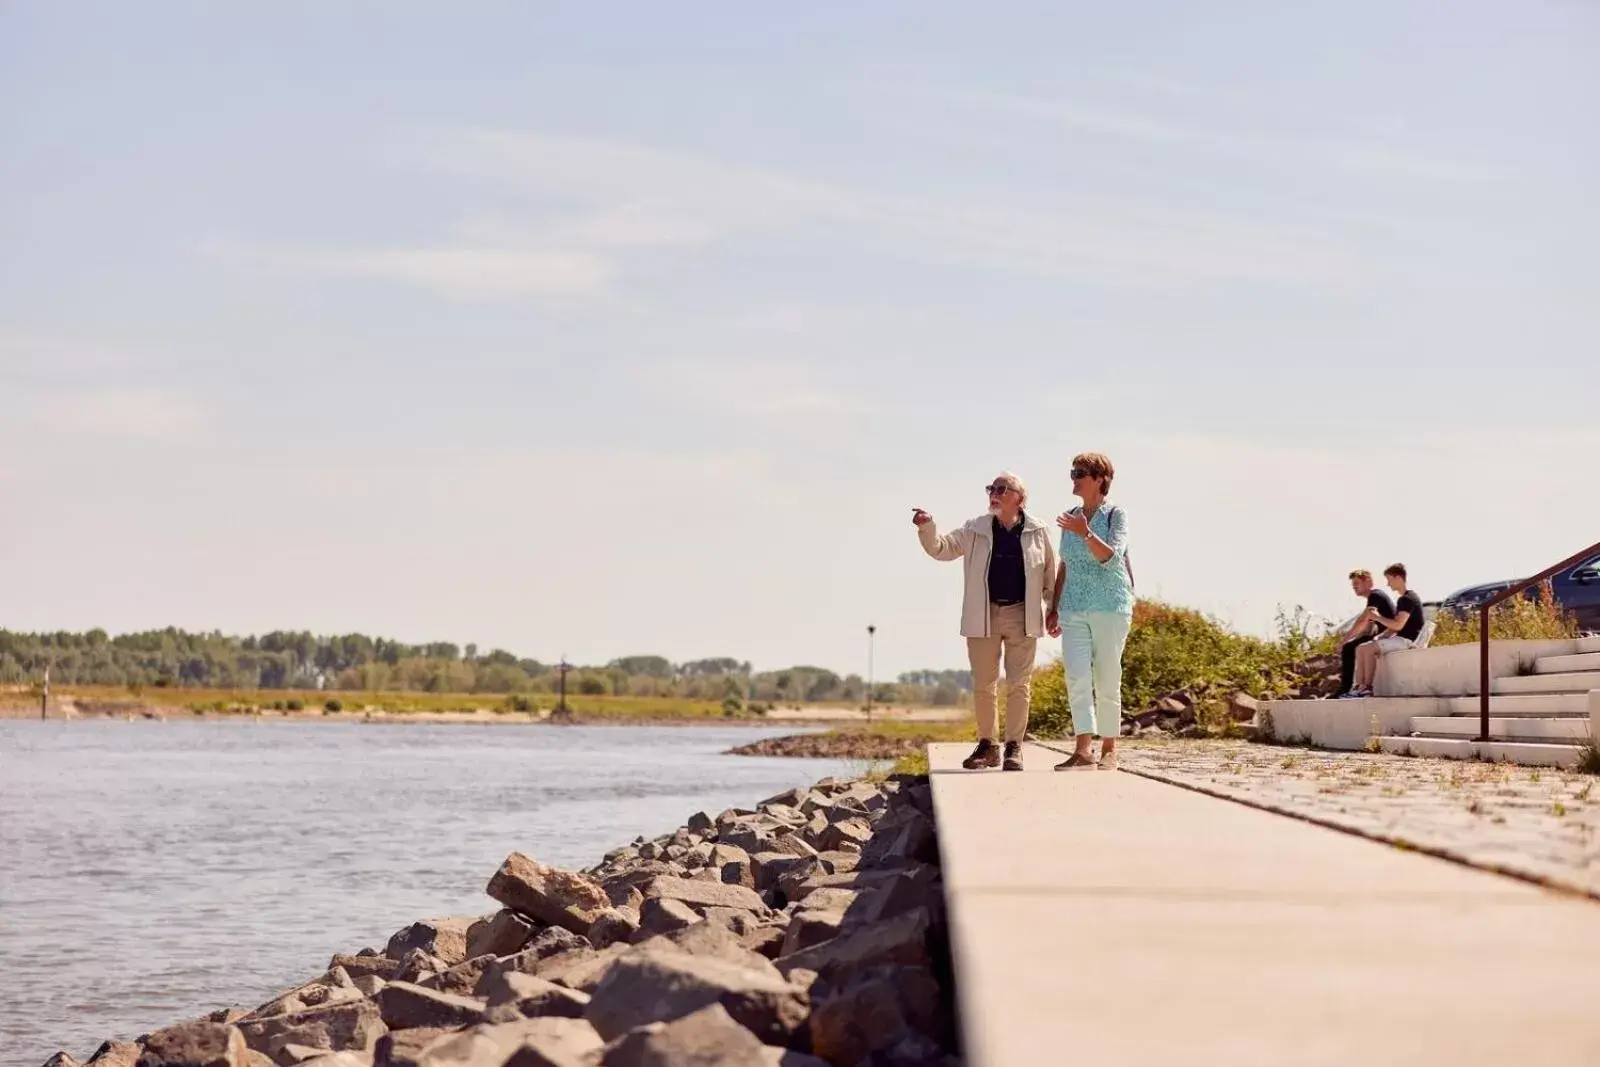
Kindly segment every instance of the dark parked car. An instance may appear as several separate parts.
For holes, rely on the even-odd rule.
[[[1576,617],[1581,630],[1600,633],[1600,555],[1596,555],[1552,576],[1550,582],[1555,601]],[[1514,585],[1516,581],[1501,581],[1466,588],[1450,594],[1441,605],[1446,610],[1465,611],[1475,609],[1492,596]],[[1533,595],[1533,589],[1525,595]]]

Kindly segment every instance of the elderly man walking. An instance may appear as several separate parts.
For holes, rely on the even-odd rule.
[[[1058,555],[1049,525],[1026,514],[1027,488],[1017,475],[1005,471],[985,487],[989,510],[942,537],[928,512],[914,508],[913,520],[921,545],[930,556],[941,561],[965,560],[961,634],[966,637],[975,693],[978,745],[962,765],[969,769],[994,768],[1003,758],[997,741],[997,689],[1002,659],[1008,688],[1004,740],[1004,770],[1022,771],[1021,743],[1026,732],[1037,641],[1054,625]]]

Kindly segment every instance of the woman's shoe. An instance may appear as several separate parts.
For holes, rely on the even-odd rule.
[[[1118,769],[1118,758],[1116,752],[1103,754],[1098,765],[1098,769],[1104,771],[1114,771]]]
[[[1094,770],[1097,765],[1093,759],[1075,753],[1067,760],[1055,766],[1054,771],[1077,771]]]
[[[1003,770],[1017,772],[1024,770],[1021,753],[1022,745],[1018,742],[1010,741],[1005,743],[1003,753]]]

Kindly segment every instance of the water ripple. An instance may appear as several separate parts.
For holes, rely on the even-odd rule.
[[[726,747],[780,731],[707,728],[551,728],[206,722],[166,723],[0,721],[0,1033],[0,1067],[36,1067],[59,1047],[85,1058],[106,1036],[128,1037],[223,1006],[259,1004],[281,989],[320,972],[333,952],[381,946],[393,930],[421,916],[490,912],[483,886],[507,851],[520,850],[552,863],[580,867],[636,836],[667,832],[696,810],[716,812],[849,768],[839,762],[721,757]]]

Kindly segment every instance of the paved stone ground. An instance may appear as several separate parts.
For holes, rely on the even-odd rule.
[[[1600,898],[1600,776],[1502,764],[1301,749],[1225,741],[1125,742],[1120,765],[1128,771],[1384,840]]]

